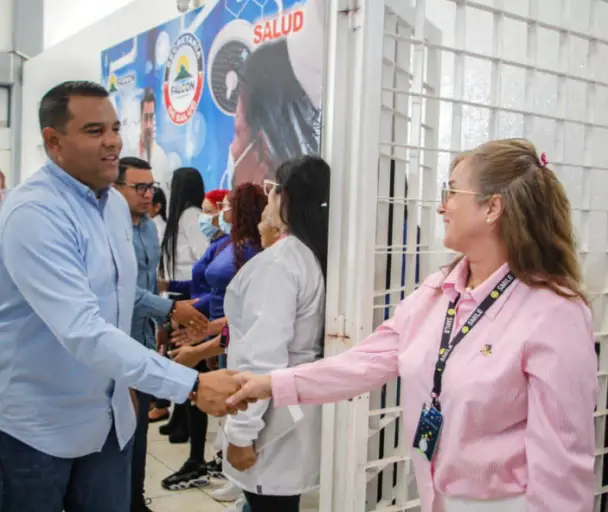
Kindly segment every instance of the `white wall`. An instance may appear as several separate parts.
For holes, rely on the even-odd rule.
[[[44,48],[49,48],[74,35],[83,28],[88,27],[133,2],[135,0],[44,0],[45,27],[44,32]],[[0,0],[0,3],[6,1]]]
[[[13,0],[0,0],[0,52],[7,51],[12,49],[12,33],[13,11],[12,4]]]
[[[175,0],[136,0],[106,18],[42,53],[25,64],[24,71],[22,139],[21,174],[22,180],[34,173],[45,162],[37,118],[37,111],[40,99],[51,87],[67,80],[88,80],[99,81],[101,73],[101,52],[108,47],[178,16]]]

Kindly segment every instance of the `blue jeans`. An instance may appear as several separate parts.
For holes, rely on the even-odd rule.
[[[132,499],[135,503],[144,496],[144,487],[147,449],[147,441],[149,421],[148,416],[150,403],[152,398],[150,395],[137,391],[136,394],[138,402],[138,410],[137,425],[133,441],[132,467],[131,474],[131,487]]]
[[[5,512],[130,512],[130,487],[132,442],[121,451],[118,445],[115,430],[112,429],[105,444],[100,452],[73,459],[64,459],[52,456],[35,449],[0,431],[0,511]]]

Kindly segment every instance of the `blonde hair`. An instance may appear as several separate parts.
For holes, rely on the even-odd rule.
[[[587,304],[588,300],[582,288],[582,275],[577,254],[571,215],[571,207],[564,188],[553,171],[539,158],[535,146],[529,141],[522,138],[492,141],[457,156],[452,165],[452,170],[465,159],[469,161],[473,171],[473,179],[481,196],[479,201],[485,201],[494,195],[500,195],[504,203],[504,209],[498,223],[501,238],[507,249],[509,267],[515,276],[528,286],[546,288],[563,297],[580,299]],[[450,264],[449,270],[453,269],[461,258]]]

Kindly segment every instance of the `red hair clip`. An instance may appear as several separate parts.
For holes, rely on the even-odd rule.
[[[545,153],[542,153],[540,157],[540,161],[541,161],[543,167],[547,165],[548,163],[547,158]]]

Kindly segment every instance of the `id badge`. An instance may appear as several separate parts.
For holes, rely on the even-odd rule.
[[[430,463],[436,450],[443,422],[443,414],[433,406],[425,404],[422,409],[419,423],[414,436],[413,447],[422,453]]]

